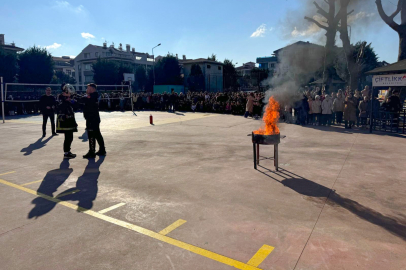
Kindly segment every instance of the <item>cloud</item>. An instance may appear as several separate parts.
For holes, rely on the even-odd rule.
[[[313,23],[312,23],[306,28],[308,29],[300,30],[296,27],[293,28],[295,29],[291,32],[291,36],[294,37],[310,37],[319,33],[322,29],[315,24]],[[322,24],[324,24],[322,21],[322,17],[317,15],[316,15],[312,18]]]
[[[85,13],[85,10],[83,5],[76,6],[76,7],[70,4],[69,2],[65,1],[61,1],[57,0],[59,1],[55,1],[54,8],[60,9],[63,10],[67,10],[74,13],[78,14],[83,13]]]
[[[375,17],[376,13],[367,13],[363,11],[360,12],[354,15],[350,15],[348,18],[348,23],[350,24],[356,21],[361,20],[367,20],[372,18]]]
[[[256,30],[256,31],[252,33],[251,38],[264,37],[266,30],[266,24],[261,24]]]
[[[82,34],[81,32],[81,36],[86,39],[91,39],[95,38],[95,36],[89,33],[87,33],[83,32]]]
[[[56,43],[52,43],[54,44],[46,46],[44,47],[48,50],[53,49],[57,49],[63,45]]]

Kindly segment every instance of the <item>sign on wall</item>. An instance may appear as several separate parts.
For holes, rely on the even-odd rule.
[[[374,88],[375,87],[382,87],[386,86],[390,87],[399,86],[406,86],[406,74],[394,74],[392,75],[374,75],[372,80]]]

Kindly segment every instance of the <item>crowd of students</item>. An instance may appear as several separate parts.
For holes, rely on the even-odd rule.
[[[133,94],[132,100],[134,103],[134,110],[149,110],[172,111],[179,110],[179,111],[202,112],[221,113],[239,115],[244,115],[246,112],[247,99],[252,99],[252,110],[250,114],[260,116],[264,105],[263,102],[263,93],[230,92],[223,93],[217,92],[187,92],[186,94],[173,92],[174,93],[165,93],[159,94],[143,93]]]
[[[362,91],[356,91],[354,93],[347,87],[345,91],[340,90],[336,93],[327,94],[325,90],[318,87],[311,89],[306,87],[304,92],[303,99],[295,103],[294,106],[285,105],[282,114],[283,120],[288,123],[293,123],[304,125],[322,125],[329,126],[333,124],[341,125],[344,122],[346,129],[350,129],[355,125],[366,128],[367,126],[371,110],[375,115],[383,110],[392,113],[392,118],[398,118],[398,113],[402,108],[402,104],[399,97],[399,89],[389,93],[382,104],[376,99],[371,100],[371,92],[367,85]]]

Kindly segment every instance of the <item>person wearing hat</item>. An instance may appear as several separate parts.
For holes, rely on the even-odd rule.
[[[63,146],[64,158],[69,159],[75,158],[77,155],[71,153],[71,145],[73,141],[73,133],[77,131],[77,123],[76,123],[74,111],[72,107],[71,100],[71,96],[74,91],[74,87],[68,84],[63,84],[61,88],[62,88],[62,93],[59,97],[60,105],[59,103],[58,110],[57,124],[56,133],[64,133],[65,136]]]
[[[89,150],[87,154],[82,157],[85,158],[95,158],[96,155],[105,156],[106,154],[105,146],[103,137],[100,131],[100,121],[101,123],[99,112],[98,104],[98,100],[97,85],[93,83],[87,84],[86,96],[84,99],[84,103],[83,114],[86,121],[86,127],[89,140]],[[96,139],[99,146],[99,151],[97,152],[95,151],[96,145]]]

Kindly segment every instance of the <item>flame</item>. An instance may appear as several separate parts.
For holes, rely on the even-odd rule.
[[[280,117],[280,112],[279,114],[280,107],[279,103],[271,96],[270,98],[263,117],[264,127],[262,127],[254,132],[255,134],[264,135],[275,135],[280,133],[279,129],[277,125],[278,121]]]

